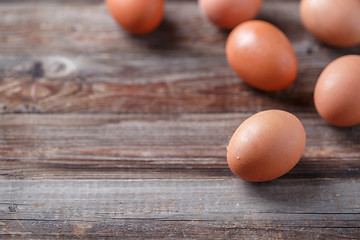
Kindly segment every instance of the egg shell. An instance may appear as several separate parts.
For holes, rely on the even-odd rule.
[[[317,110],[321,117],[331,124],[338,126],[351,126],[360,123],[360,55],[347,55],[339,58],[330,63],[323,71],[320,75],[316,84],[314,92],[314,102]]]
[[[106,0],[109,12],[120,26],[132,34],[141,35],[149,33],[155,30],[159,26],[161,22],[163,17],[165,0]]]
[[[348,47],[360,44],[360,0],[302,0],[300,4],[300,11],[301,19],[306,29],[320,41],[332,46],[341,47]]]
[[[227,29],[231,29],[243,22],[254,18],[259,14],[263,0],[199,0],[199,4],[200,8],[211,22],[217,26],[221,28]]]
[[[275,26],[267,22],[259,20],[251,20],[237,26],[229,35],[226,45],[226,56],[231,67],[237,74],[241,78],[250,85],[258,89],[265,91],[273,91],[282,90],[290,86],[295,80],[297,73],[297,61],[296,56],[291,44],[285,34]]]
[[[267,110],[256,114],[244,121],[234,133],[228,145],[227,159],[228,165],[232,172],[240,178],[248,181],[257,182],[262,182],[271,180],[279,177],[285,174],[293,168],[299,161],[305,148],[306,140],[305,130],[301,122],[293,114],[279,110]]]

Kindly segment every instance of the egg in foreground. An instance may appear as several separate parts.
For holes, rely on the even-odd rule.
[[[297,164],[301,157],[305,148],[306,142],[306,134],[303,126],[299,119],[292,114],[285,111],[277,110],[267,110],[256,114],[250,117],[240,125],[233,135],[228,145],[227,158],[228,165],[231,171],[238,177],[251,182],[260,182],[269,181],[279,177],[285,174],[289,171]]]

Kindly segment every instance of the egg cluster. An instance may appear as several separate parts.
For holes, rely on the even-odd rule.
[[[252,20],[259,14],[263,0],[199,0],[200,9],[209,20],[219,28],[232,29],[226,43],[226,56],[230,66],[239,77],[249,85],[263,91],[278,91],[287,88],[295,81],[298,70],[298,62],[292,46],[286,35],[278,28],[269,22],[258,20]],[[255,114],[242,123],[232,136],[228,146],[227,159],[229,167],[234,174],[243,179],[256,182],[268,181],[280,177],[292,169],[300,159],[305,148],[306,140],[305,130],[300,120],[290,113],[279,110],[269,110]],[[327,66],[321,74],[316,84],[314,92],[314,102],[319,115],[329,123],[338,126],[351,126],[360,123],[360,55],[346,55],[335,60]],[[300,0],[300,14],[303,24],[308,31],[320,41],[328,45],[336,47],[348,47],[360,44],[360,0]],[[109,11],[118,24],[128,32],[140,35],[150,33],[158,27],[163,17],[165,0],[106,0]]]

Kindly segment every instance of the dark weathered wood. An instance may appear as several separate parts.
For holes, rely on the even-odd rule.
[[[107,12],[103,1],[5,1],[0,8],[0,112],[7,113],[37,112],[44,113],[61,113],[72,112],[95,113],[104,112],[111,113],[160,112],[164,113],[256,111],[266,108],[284,108],[298,112],[314,112],[312,96],[314,84],[323,67],[336,57],[350,53],[360,53],[360,47],[345,49],[332,49],[317,42],[300,24],[297,1],[265,1],[260,18],[276,24],[289,36],[299,60],[299,75],[294,85],[285,91],[274,93],[265,93],[254,90],[243,83],[232,71],[226,62],[224,45],[229,32],[218,30],[202,17],[195,1],[167,1],[165,20],[159,29],[150,35],[142,37],[134,37],[119,29]]]
[[[235,129],[252,114],[197,114],[175,115],[8,115],[2,116],[0,124],[0,179],[12,179],[16,178],[33,179],[74,179],[105,178],[110,179],[165,178],[226,178],[233,176],[226,165],[226,145]],[[338,128],[332,127],[326,123],[315,114],[298,114],[307,131],[307,146],[302,159],[296,168],[288,174],[285,178],[319,178],[360,177],[360,127]]]
[[[285,91],[273,93],[264,93],[248,87],[231,71],[226,61],[224,47],[228,32],[219,30],[213,26],[201,15],[195,0],[167,0],[165,18],[159,29],[147,36],[137,37],[127,34],[117,26],[108,14],[103,0],[0,0],[0,221],[0,239],[194,239],[360,239],[360,127],[336,128],[325,123],[315,112],[312,96],[316,79],[324,67],[336,57],[347,54],[360,54],[360,46],[346,49],[334,49],[319,43],[301,26],[297,0],[265,0],[259,18],[273,23],[285,32],[293,45],[299,61],[299,73],[295,84]],[[302,120],[307,132],[307,147],[299,164],[282,178],[267,183],[253,184],[237,179],[229,170],[226,163],[226,145],[233,132],[242,121],[255,112],[272,108],[279,108],[293,112]]]
[[[359,179],[335,180],[288,180],[282,179],[262,184],[251,184],[238,179],[229,179],[225,180],[148,180],[112,181],[0,181],[0,238],[28,239],[50,238],[65,239],[78,237],[96,239],[107,237],[118,239],[157,239],[161,238],[170,239],[290,239],[358,239],[360,232],[360,198]]]

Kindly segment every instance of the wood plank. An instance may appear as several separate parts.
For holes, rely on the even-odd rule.
[[[31,1],[2,2],[1,17],[3,19],[1,31],[2,36],[0,50],[4,53],[17,53],[35,55],[43,53],[73,53],[88,55],[108,53],[134,56],[155,55],[159,53],[171,53],[176,52],[181,55],[195,55],[199,53],[208,54],[210,53],[224,55],[224,42],[229,32],[217,29],[204,19],[197,5],[197,1],[167,1],[165,15],[163,23],[158,30],[151,34],[139,37],[130,35],[120,29],[111,18],[103,1]],[[299,25],[292,22],[298,18],[297,1],[284,1],[269,1],[264,3],[263,11],[258,18],[268,20],[280,25],[290,37],[301,41],[303,35],[310,36],[299,30]],[[285,19],[290,20],[292,25],[282,23]],[[278,11],[285,11],[279,17]]]
[[[127,179],[148,178],[152,179],[163,178],[226,178],[233,177],[226,164],[226,145],[234,131],[251,113],[244,114],[190,114],[174,115],[138,114],[116,115],[35,115],[5,115],[0,117],[0,179]],[[313,113],[297,115],[302,121],[307,132],[307,146],[301,161],[285,178],[319,178],[360,177],[360,126],[349,128],[336,128],[329,125]]]
[[[165,20],[158,30],[144,37],[134,37],[119,29],[109,15],[102,0],[1,0],[0,5],[0,223],[0,239],[140,239],[333,239],[358,239],[360,235],[360,126],[349,128],[337,128],[329,126],[315,113],[312,96],[316,79],[323,67],[333,59],[344,54],[360,54],[360,47],[337,49],[322,45],[303,29],[299,20],[297,0],[266,0],[259,18],[274,23],[286,33],[293,45],[299,61],[299,75],[294,85],[285,91],[273,93],[264,93],[248,87],[237,78],[226,62],[224,47],[228,32],[218,30],[202,17],[195,0],[167,0]],[[301,161],[288,175],[268,183],[254,184],[237,179],[227,167],[225,146],[238,125],[254,112],[271,108],[278,108],[294,112],[302,121],[307,131],[307,146]]]
[[[232,71],[228,65],[225,57],[224,48],[228,32],[218,30],[202,17],[195,1],[167,1],[165,20],[159,29],[152,34],[142,37],[134,37],[119,29],[109,15],[103,1],[32,1],[1,1],[0,6],[0,112],[7,113],[163,113],[243,112],[256,111],[266,108],[275,108],[286,109],[297,112],[314,112],[312,96],[315,82],[323,67],[336,57],[346,54],[360,54],[360,47],[341,49],[330,48],[319,43],[301,27],[298,11],[298,1],[265,1],[260,18],[276,24],[289,36],[299,60],[299,75],[294,85],[285,91],[273,93],[264,93],[253,89],[244,84]]]
[[[122,239],[158,239],[162,238],[181,239],[197,238],[202,239],[341,239],[358,239],[360,232],[360,179],[324,180],[287,180],[283,179],[261,184],[251,184],[238,179],[227,180],[175,180],[89,181],[18,181],[8,180],[0,181],[0,238],[17,239],[39,238],[54,239],[72,239],[78,237],[89,239],[109,238]]]

